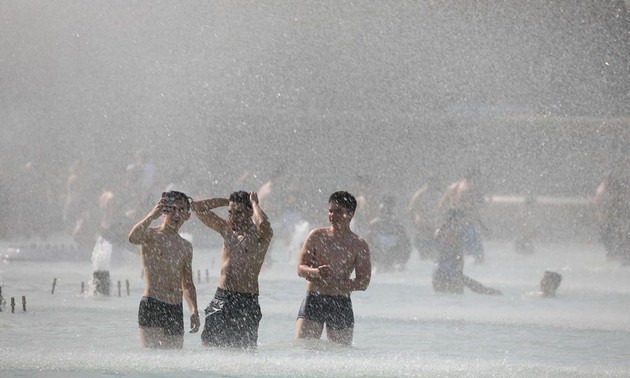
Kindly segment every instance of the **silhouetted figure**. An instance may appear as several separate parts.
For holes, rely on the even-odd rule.
[[[404,225],[395,218],[394,211],[395,205],[393,197],[386,197],[379,206],[379,216],[370,221],[365,238],[371,250],[371,260],[373,268],[378,272],[386,272],[396,270],[405,270],[408,261],[411,253],[411,243],[405,231]]]
[[[436,240],[439,246],[439,251],[432,277],[432,283],[434,291],[438,293],[445,293],[462,294],[465,286],[474,292],[484,294],[501,294],[501,291],[487,287],[463,274],[464,262],[464,247],[465,241],[466,217],[462,211],[457,209],[450,209],[446,214],[446,219],[444,223],[436,232]]]

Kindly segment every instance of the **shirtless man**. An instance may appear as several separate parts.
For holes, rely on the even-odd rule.
[[[484,258],[484,250],[480,234],[480,230],[487,234],[489,230],[482,221],[479,210],[479,203],[483,201],[483,195],[480,190],[477,180],[479,176],[479,171],[473,170],[465,175],[463,179],[452,184],[448,187],[441,200],[438,207],[440,211],[444,216],[450,209],[457,209],[462,211],[467,225],[465,229],[465,240],[464,251],[468,254],[474,256],[476,262],[483,262]]]
[[[224,241],[221,256],[221,268],[217,291],[214,298],[205,310],[206,319],[201,342],[206,346],[217,346],[241,348],[256,348],[257,344],[259,322],[262,316],[258,300],[259,290],[258,277],[273,235],[270,223],[266,215],[259,206],[257,192],[248,193],[243,191],[231,193],[230,198],[212,198],[193,202],[192,209],[204,224],[221,235]],[[228,206],[228,219],[223,219],[211,210],[223,206]]]
[[[339,344],[351,345],[353,338],[354,317],[350,295],[352,291],[366,290],[370,282],[371,274],[370,252],[367,243],[350,229],[350,224],[357,205],[356,199],[349,192],[335,192],[330,197],[328,202],[329,226],[314,229],[308,235],[301,249],[298,261],[298,275],[307,280],[307,293],[299,311],[296,326],[296,339],[320,339],[325,324],[328,339]],[[354,270],[356,277],[350,278]]]
[[[184,330],[182,296],[186,301],[191,312],[190,319],[191,332],[198,332],[200,325],[196,293],[192,273],[192,265],[193,249],[191,243],[180,236],[178,232],[183,223],[190,218],[190,205],[189,198],[181,192],[170,191],[163,194],[162,198],[146,217],[134,226],[129,234],[129,242],[141,246],[141,256],[144,269],[145,285],[144,295],[139,305],[138,320],[142,345],[151,348],[183,348]],[[161,215],[165,215],[162,225],[156,228],[149,227],[154,220],[158,219]]]

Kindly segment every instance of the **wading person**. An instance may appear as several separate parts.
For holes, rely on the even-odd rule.
[[[354,291],[363,291],[367,289],[371,276],[370,252],[367,243],[350,229],[350,224],[357,205],[356,199],[349,192],[335,192],[330,197],[328,203],[329,226],[313,229],[308,235],[302,246],[298,260],[298,275],[307,280],[307,292],[299,311],[296,326],[296,339],[320,339],[325,325],[328,340],[345,345],[351,345],[353,340],[354,316],[350,295]],[[354,278],[350,277],[354,271]]]
[[[458,209],[465,216],[466,224],[464,231],[464,253],[474,256],[476,262],[480,263],[484,261],[485,257],[484,247],[482,241],[481,232],[489,235],[490,231],[482,221],[479,207],[484,201],[484,197],[479,183],[480,177],[480,172],[476,170],[472,170],[461,180],[449,185],[438,206],[443,215],[450,209]]]
[[[200,325],[196,293],[192,273],[192,265],[193,249],[191,243],[180,236],[178,231],[182,225],[190,216],[190,205],[189,198],[181,192],[170,191],[162,194],[162,198],[146,217],[134,226],[129,234],[129,242],[141,246],[141,257],[144,269],[145,286],[144,295],[139,305],[138,320],[141,340],[144,347],[155,348],[182,348],[184,340],[184,327],[182,297],[185,299],[191,312],[190,319],[191,332],[198,332]],[[151,228],[150,224],[163,215],[163,222],[159,227]]]
[[[205,323],[202,335],[202,343],[207,346],[243,348],[257,348],[258,328],[262,315],[258,300],[259,290],[258,277],[273,235],[270,223],[266,215],[259,206],[257,193],[239,191],[231,194],[229,198],[213,198],[192,202],[192,209],[200,220],[207,226],[221,235],[224,241],[221,256],[221,268],[218,286],[214,298],[205,310]],[[223,219],[211,210],[224,206],[228,206],[228,219]]]
[[[462,294],[465,286],[477,293],[488,294],[501,294],[501,291],[487,287],[463,274],[464,262],[464,251],[466,223],[466,215],[460,210],[452,209],[447,212],[445,222],[436,232],[436,240],[438,247],[438,254],[432,276],[432,283],[434,291],[438,293],[445,293]]]

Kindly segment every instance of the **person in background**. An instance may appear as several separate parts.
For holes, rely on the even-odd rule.
[[[464,250],[466,254],[474,256],[476,262],[480,263],[484,261],[485,257],[484,248],[481,237],[481,232],[488,235],[490,231],[483,222],[481,218],[479,209],[480,205],[485,200],[480,186],[480,172],[477,170],[471,170],[465,175],[463,179],[452,184],[448,187],[439,204],[439,208],[443,214],[452,209],[457,209],[461,211],[466,221],[466,226],[464,232],[465,237]]]
[[[438,244],[438,254],[432,276],[432,284],[433,288],[436,293],[443,293],[462,294],[465,286],[477,293],[494,295],[502,293],[498,290],[487,287],[467,276],[463,273],[464,265],[464,255],[465,233],[467,218],[465,214],[460,210],[456,209],[452,209],[447,212],[445,222],[441,227],[437,229],[435,237]]]
[[[545,271],[540,283],[540,288],[543,296],[548,297],[553,297],[559,287],[562,280],[562,276],[559,273],[550,271]]]
[[[367,242],[371,247],[371,258],[373,267],[378,272],[385,272],[397,270],[402,271],[406,270],[406,265],[410,257],[412,246],[403,224],[397,220],[394,214],[395,206],[395,202],[394,198],[388,196],[380,203],[378,216],[370,221],[365,238]]]

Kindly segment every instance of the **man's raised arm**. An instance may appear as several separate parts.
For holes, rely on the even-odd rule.
[[[250,192],[250,200],[252,204],[253,214],[253,220],[256,226],[261,234],[265,239],[270,240],[273,235],[273,231],[269,220],[267,216],[264,212],[260,207],[259,204],[258,196],[256,192]]]
[[[149,227],[152,221],[160,217],[161,213],[162,206],[159,202],[151,211],[147,216],[135,225],[133,227],[128,235],[128,239],[131,244],[142,244],[146,239],[147,241]]]
[[[229,200],[225,198],[210,198],[192,202],[191,208],[196,215],[201,221],[203,223],[210,228],[219,233],[226,227],[227,223],[225,220],[212,211],[213,209],[229,205]]]

